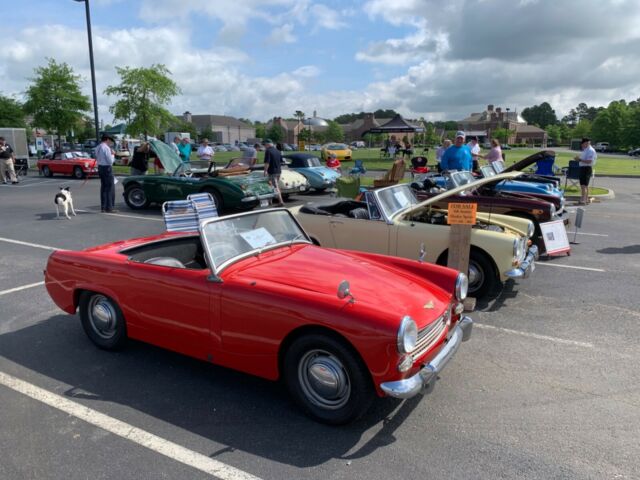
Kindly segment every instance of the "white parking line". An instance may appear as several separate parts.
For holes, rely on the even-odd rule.
[[[42,285],[44,284],[44,280],[40,282],[33,283],[31,284],[25,285],[2,291],[0,291],[0,296],[11,293],[31,288]]]
[[[164,220],[160,218],[150,217],[144,216],[132,215],[116,213],[111,213],[101,212],[100,215],[105,215],[117,217],[121,217],[146,220],[152,221],[163,222]],[[76,209],[77,212],[86,213],[99,213],[96,211],[92,211]]]
[[[540,266],[548,266],[552,267],[565,268],[582,270],[600,272],[604,272],[607,270],[601,269],[575,266],[567,265],[554,264],[545,262],[537,262],[535,267]]]
[[[54,251],[56,250],[60,250],[60,249],[53,247],[32,243],[16,240],[0,237],[0,241],[4,241],[5,242],[10,243],[27,246],[37,248]]]
[[[61,182],[57,179],[46,179],[48,180],[31,181],[27,181],[23,180],[17,185],[1,185],[9,188],[25,188],[43,185],[44,184],[59,183],[64,183],[66,182]]]
[[[0,384],[31,398],[109,432],[131,441],[167,457],[223,480],[260,480],[259,478],[206,456],[109,416],[7,374],[0,372]]]
[[[610,235],[606,234],[602,234],[590,233],[582,232],[578,231],[577,234],[579,235],[596,236],[603,237],[607,237]],[[572,232],[567,232],[570,233]]]
[[[562,344],[587,348],[594,348],[593,344],[585,342],[581,342],[543,335],[515,330],[474,322],[474,328],[477,327],[481,329],[494,330],[503,332],[537,339]]]

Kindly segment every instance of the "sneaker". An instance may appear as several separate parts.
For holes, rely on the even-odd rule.
[[[13,181],[12,184],[15,184],[13,185],[20,183],[17,181]]]

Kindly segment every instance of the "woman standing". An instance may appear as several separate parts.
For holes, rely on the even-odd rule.
[[[480,156],[483,158],[490,164],[498,160],[503,160],[502,152],[500,144],[498,140],[494,138],[491,142],[492,147],[489,153],[485,156]]]
[[[150,156],[150,146],[148,142],[146,142],[134,149],[133,157],[129,165],[131,170],[131,176],[146,175],[146,171],[148,170],[148,164]]]

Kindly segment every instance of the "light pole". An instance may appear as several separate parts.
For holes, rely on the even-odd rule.
[[[510,132],[509,125],[509,113],[510,109],[508,106],[506,109],[506,124],[507,136],[506,140],[508,141],[504,142],[508,144],[509,136],[509,130]]]
[[[77,2],[84,2],[85,4],[88,39],[92,85],[94,116],[96,138],[96,142],[100,142],[99,133],[99,125],[98,116],[97,99],[95,75],[94,60],[93,54],[92,39],[91,26],[90,13],[89,0],[73,0]]]

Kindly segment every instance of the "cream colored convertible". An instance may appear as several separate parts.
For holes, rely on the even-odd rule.
[[[364,251],[416,259],[422,256],[427,261],[446,265],[450,233],[446,210],[435,209],[430,205],[464,191],[468,186],[459,187],[419,203],[408,185],[402,184],[366,192],[364,201],[342,199],[330,204],[309,204],[291,209],[295,216],[314,241],[321,246]],[[494,293],[499,284],[509,278],[525,278],[534,270],[538,247],[528,245],[534,230],[533,222],[525,219],[495,214],[477,213],[477,224],[472,228],[469,273],[469,295],[479,297]],[[421,256],[421,250],[427,251]]]

